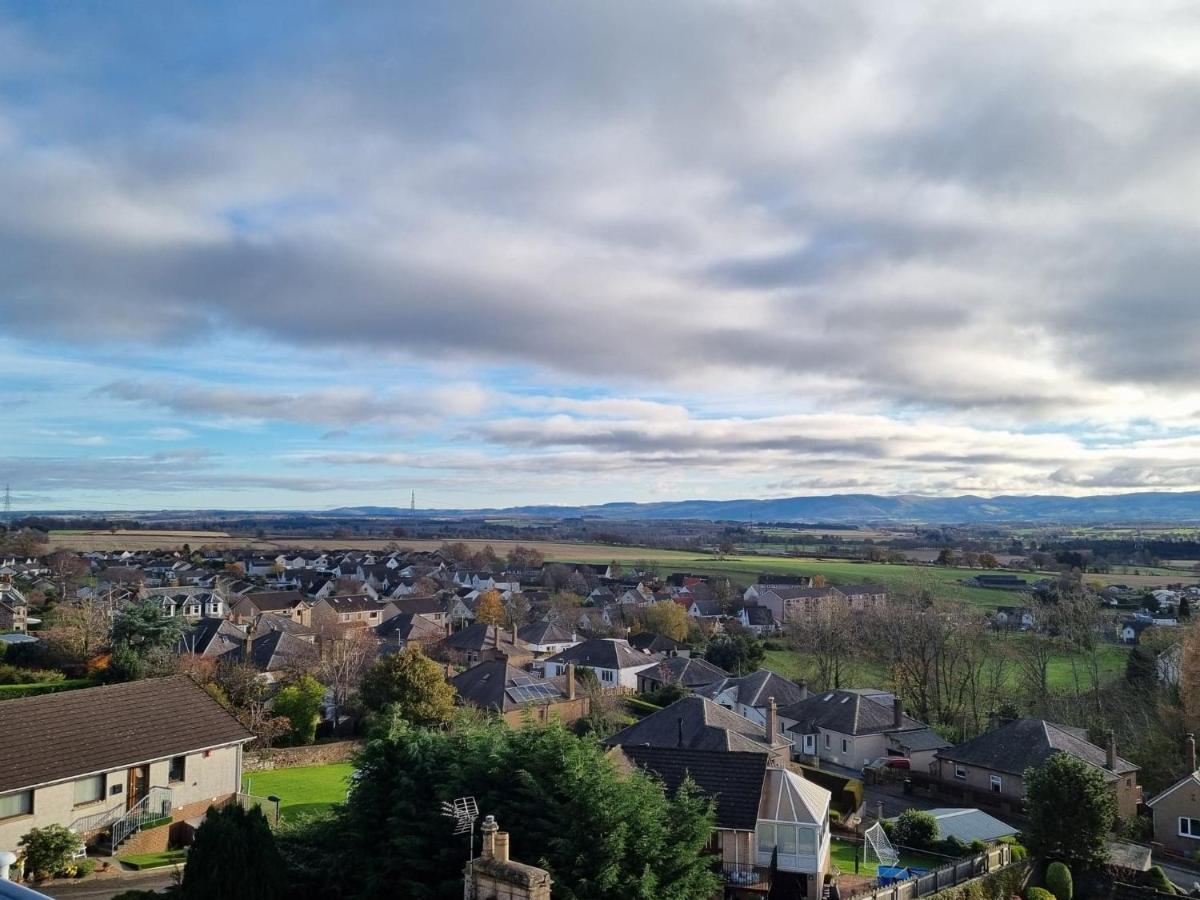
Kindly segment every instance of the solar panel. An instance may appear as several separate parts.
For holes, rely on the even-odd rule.
[[[560,692],[550,683],[536,683],[529,679],[525,679],[528,683],[520,684],[514,683],[514,685],[506,689],[509,696],[517,703],[527,703],[553,699],[560,696]]]

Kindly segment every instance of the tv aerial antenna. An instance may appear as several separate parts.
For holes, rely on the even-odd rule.
[[[475,796],[465,796],[450,802],[442,802],[442,815],[455,820],[453,835],[470,834],[469,850],[469,861],[474,859],[474,827],[479,815],[478,805]]]

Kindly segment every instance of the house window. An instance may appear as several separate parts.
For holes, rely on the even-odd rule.
[[[995,775],[991,775],[989,780],[990,784],[990,788],[992,792],[998,793],[1002,793],[1002,780],[1001,776]]]
[[[796,855],[798,851],[797,840],[797,827],[785,825],[777,828],[780,854],[792,856]]]
[[[1179,817],[1179,835],[1196,839],[1200,839],[1200,819],[1184,817]],[[3,803],[3,799],[0,799],[0,803]]]
[[[967,776],[967,772],[966,768],[960,765],[956,764],[954,768],[954,778],[966,780]]]
[[[74,781],[74,805],[78,806],[90,804],[101,800],[104,795],[104,776],[98,775]]]
[[[601,669],[600,672],[601,679],[604,681],[613,682],[615,679],[615,675],[613,671],[605,669]]]
[[[824,736],[824,743],[826,749],[830,749],[831,745],[831,737],[827,732]]]
[[[776,845],[776,827],[772,824],[758,823],[757,830],[758,852],[770,854],[774,849]]]
[[[169,771],[169,781],[174,782],[181,782],[185,780],[186,774],[186,756],[175,756],[170,760]]]
[[[0,820],[32,814],[33,810],[33,790],[26,790],[0,797]]]
[[[848,747],[848,739],[843,738],[841,742],[842,748],[842,753],[847,753],[849,748]]]

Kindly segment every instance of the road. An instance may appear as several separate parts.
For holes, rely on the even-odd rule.
[[[132,890],[159,890],[172,884],[175,878],[175,867],[170,867],[147,872],[126,872],[111,876],[101,876],[75,882],[63,881],[37,889],[53,898],[65,900],[106,900],[125,891]]]

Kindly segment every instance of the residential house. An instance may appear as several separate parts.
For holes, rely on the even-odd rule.
[[[662,781],[668,793],[676,793],[686,779],[715,800],[714,832],[709,846],[716,853],[725,886],[724,897],[739,897],[751,893],[765,896],[776,882],[790,881],[786,895],[815,900],[821,897],[830,861],[829,792],[795,772],[768,764],[768,755],[761,752],[707,750],[627,744],[613,749],[619,764],[648,771]]]
[[[176,648],[178,653],[208,658],[218,658],[240,647],[246,638],[246,631],[228,620],[204,618],[200,620],[183,634]]]
[[[807,588],[813,586],[813,576],[784,576],[764,574],[759,576],[758,581],[746,589],[742,597],[746,603],[754,603],[764,592],[780,590],[789,590],[795,588]]]
[[[687,612],[690,617],[709,622],[716,622],[724,617],[724,611],[720,603],[714,600],[690,599],[687,606]]]
[[[568,665],[592,670],[604,689],[636,691],[638,673],[657,664],[658,660],[633,648],[624,639],[606,638],[591,638],[546,659],[546,671],[549,676],[565,676]]]
[[[546,870],[514,861],[510,857],[510,834],[500,831],[493,815],[487,815],[480,827],[481,837],[480,855],[467,861],[464,871],[463,897],[469,900],[487,898],[491,900],[551,900],[552,877]]]
[[[1068,753],[1092,766],[1101,773],[1114,795],[1118,816],[1125,820],[1135,815],[1143,794],[1137,780],[1138,767],[1117,755],[1115,738],[1110,735],[1109,747],[1102,748],[1088,741],[1084,730],[1031,718],[1019,718],[956,746],[936,751],[935,774],[943,785],[968,789],[979,795],[995,794],[1008,801],[1023,801],[1025,794],[1024,771],[1039,766],[1057,752]]]
[[[777,707],[784,707],[801,699],[805,690],[799,685],[767,669],[760,669],[742,676],[731,676],[700,689],[697,693],[761,725],[765,724],[770,703],[773,699]],[[788,735],[782,729],[778,735],[783,739],[788,739]]]
[[[1035,627],[1036,621],[1032,610],[1027,607],[1002,606],[997,608],[993,621],[997,628],[1026,631]]]
[[[587,697],[577,695],[573,668],[569,668],[566,676],[558,683],[537,677],[512,666],[501,658],[482,662],[449,679],[456,691],[461,702],[501,716],[512,725],[519,725],[528,718],[542,723],[556,717],[568,725],[588,714],[589,702]]]
[[[805,618],[817,615],[837,605],[849,605],[849,599],[838,589],[830,586],[820,587],[807,587],[777,586],[756,592],[755,599],[758,605],[766,607],[770,609],[776,621],[785,624],[794,617]]]
[[[420,615],[439,627],[444,629],[450,621],[443,603],[438,596],[412,596],[411,595],[390,599],[390,605],[395,608],[398,613]]]
[[[1155,626],[1155,622],[1151,620],[1135,619],[1131,619],[1121,624],[1118,634],[1121,643],[1128,644],[1136,644],[1140,642],[1142,633]]]
[[[730,674],[701,658],[669,657],[637,673],[637,691],[642,692],[654,691],[668,684],[678,684],[690,691],[696,691],[728,678]]]
[[[438,658],[469,666],[491,659],[505,659],[516,666],[532,661],[533,655],[528,646],[511,632],[479,622],[444,637],[430,651]]]
[[[661,657],[688,657],[692,654],[688,645],[663,635],[656,634],[649,632],[641,632],[628,637],[629,644],[635,649]]]
[[[32,828],[61,824],[92,840],[122,822],[131,822],[127,814],[152,808],[175,821],[200,818],[209,807],[229,800],[240,791],[243,747],[254,736],[187,676],[172,676],[0,702],[0,850],[16,851],[21,837]]]
[[[28,630],[29,610],[28,602],[20,590],[10,583],[0,583],[0,631],[24,633]]]
[[[834,690],[810,694],[802,687],[803,698],[780,708],[779,717],[793,741],[797,759],[816,758],[823,765],[858,771],[875,759],[893,754],[907,756],[915,770],[927,772],[937,750],[950,745],[922,723],[905,715],[898,697],[887,706],[869,692],[845,690]]]
[[[237,624],[249,624],[262,613],[283,614],[304,625],[311,626],[311,600],[300,591],[280,591],[278,592],[256,592],[244,594],[232,604],[229,617]]]
[[[319,663],[319,652],[313,643],[280,630],[266,632],[257,636],[248,636],[241,645],[222,657],[232,662],[247,663],[259,672],[263,681],[271,683],[295,672],[310,670]]]
[[[531,652],[536,656],[557,654],[576,645],[581,642],[577,635],[558,625],[547,621],[542,621],[523,626],[518,631],[518,638],[525,643]]]
[[[366,593],[354,595],[327,597],[315,602],[311,609],[311,626],[319,632],[325,631],[336,632],[340,630],[359,628],[374,628],[397,613],[392,601],[382,603]]]
[[[859,611],[881,606],[887,603],[889,595],[886,586],[874,583],[850,584],[849,585],[839,584],[836,589],[847,598],[852,610]]]
[[[742,626],[758,636],[775,633],[780,627],[771,609],[765,606],[753,605],[744,605],[738,612],[737,617]]]
[[[772,763],[782,766],[788,763],[790,744],[779,738],[775,730],[751,721],[704,698],[694,696],[681,699],[614,734],[604,742],[608,747],[638,745],[703,750],[744,751],[768,754]]]
[[[1193,858],[1200,849],[1200,773],[1197,769],[1195,737],[1189,733],[1184,751],[1187,755],[1189,773],[1147,802],[1152,812],[1154,842],[1173,852]]]
[[[432,647],[442,641],[446,635],[444,627],[435,623],[421,614],[411,613],[401,613],[391,617],[376,627],[375,632],[382,641],[378,651],[382,656],[401,651],[411,645],[420,645],[423,649]]]

